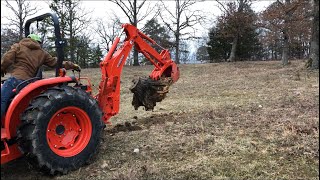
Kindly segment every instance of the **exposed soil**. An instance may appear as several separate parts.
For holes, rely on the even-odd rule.
[[[141,76],[147,76],[152,70],[152,66],[132,67],[125,67],[122,76],[120,113],[111,120],[113,124],[105,129],[99,153],[95,161],[91,164],[65,175],[50,177],[36,171],[22,158],[1,166],[1,179],[80,179],[133,180],[172,179],[176,180],[199,179],[319,179],[319,71],[309,71],[304,69],[304,60],[292,61],[288,67],[282,67],[278,61],[260,62],[240,62],[232,63],[179,65],[181,73],[179,81],[171,86],[166,98],[157,104],[153,111],[146,111],[141,107],[137,110],[131,105],[132,95],[129,88],[132,84],[132,79]],[[84,69],[83,75],[91,78],[92,83],[97,87],[100,79],[100,69]]]

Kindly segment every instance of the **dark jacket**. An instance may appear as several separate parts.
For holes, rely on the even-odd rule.
[[[1,73],[5,72],[6,73],[10,66],[10,72],[12,76],[18,79],[25,80],[31,78],[35,76],[38,68],[42,65],[46,65],[50,67],[55,67],[57,63],[57,59],[41,48],[40,44],[36,41],[29,38],[24,38],[18,43],[13,44],[10,50],[3,55],[1,62]],[[64,61],[63,64],[64,68],[69,69],[73,68],[74,64],[68,61]]]

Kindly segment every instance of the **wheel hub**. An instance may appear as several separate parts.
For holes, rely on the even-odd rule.
[[[65,131],[65,127],[63,125],[59,125],[57,126],[55,132],[56,130],[56,134],[60,135],[64,133]]]
[[[85,111],[76,107],[68,107],[60,110],[52,117],[48,125],[47,130],[47,141],[52,151],[61,156],[66,157],[70,157],[75,155],[81,152],[85,148],[89,141],[91,137],[92,130],[90,118],[88,116]]]

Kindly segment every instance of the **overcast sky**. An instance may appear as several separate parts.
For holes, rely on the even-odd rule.
[[[94,18],[99,18],[108,19],[108,13],[112,15],[112,11],[116,12],[117,14],[118,15],[124,17],[124,15],[119,7],[118,7],[113,3],[100,0],[101,1],[90,1],[86,0],[88,1],[82,1],[82,7],[89,11],[93,12],[89,14]],[[217,2],[216,2],[212,0],[196,3],[193,7],[192,5],[192,9],[197,10],[202,10],[208,16],[213,18],[217,16],[221,13],[219,8],[217,6]],[[45,13],[50,11],[49,4],[48,6],[48,1],[37,1],[33,0],[35,1],[30,1],[31,5],[41,8],[37,14],[37,15]],[[262,0],[260,1],[254,1],[252,7],[256,12],[258,12],[265,9],[269,4],[273,2],[272,0]],[[7,22],[5,18],[2,17],[7,16],[13,15],[12,14],[12,12],[4,5],[5,1],[1,0],[1,23],[5,23]],[[174,8],[175,4],[175,2],[171,0],[172,1],[165,1],[166,5],[172,8]],[[123,20],[125,24],[127,20],[125,17]],[[156,1],[155,1],[151,1],[149,2],[156,3]],[[12,1],[12,4],[16,3]]]
[[[114,11],[120,18],[121,16],[122,23],[128,23],[128,21],[121,9],[111,2],[105,1],[99,0],[101,1],[90,1],[82,1],[82,5],[81,5],[84,9],[88,11],[93,11],[89,14],[94,19],[98,18],[100,19],[107,20]],[[204,12],[207,17],[212,20],[203,26],[199,26],[196,28],[200,30],[196,32],[201,36],[208,33],[207,29],[211,28],[214,19],[221,13],[217,2],[212,0],[207,0],[209,1],[199,2],[192,6],[192,10],[200,10]],[[32,6],[36,6],[42,9],[34,16],[50,12],[50,7],[49,9],[48,1],[36,1],[34,0],[29,2]],[[262,0],[260,1],[254,1],[252,4],[252,9],[257,12],[264,10],[267,6],[271,4],[275,0]],[[12,11],[8,9],[5,5],[5,1],[1,0],[1,25],[8,22],[3,16],[11,16],[13,15]],[[175,2],[171,0],[172,1],[165,1],[166,6],[173,9],[175,6]],[[149,1],[154,4],[158,1]],[[15,5],[16,5],[14,1],[10,1]],[[142,28],[139,26],[138,24],[138,28]]]

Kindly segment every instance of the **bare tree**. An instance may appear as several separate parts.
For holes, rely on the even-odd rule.
[[[282,59],[281,60],[283,65],[287,65],[288,63],[289,45],[289,36],[288,34],[289,22],[292,17],[292,11],[294,10],[292,7],[292,9],[285,11],[284,22],[284,28],[282,29],[283,37]],[[284,4],[279,1],[282,6],[290,6],[291,2],[291,0],[285,0],[285,4]]]
[[[18,36],[19,38],[19,34],[18,33],[13,31],[9,28],[1,28],[1,57],[10,49],[11,45],[19,41]]]
[[[96,23],[97,25],[95,29],[94,29],[98,36],[101,38],[102,42],[101,41],[103,49],[107,50],[108,52],[110,46],[113,42],[118,32],[121,28],[121,25],[119,17],[118,17],[114,14],[113,13],[113,17],[110,18],[108,22],[104,22],[103,20],[99,19],[97,19]]]
[[[151,2],[146,3],[146,0],[139,1],[139,3],[138,4],[138,0],[108,0],[114,3],[119,7],[120,7],[123,12],[126,16],[131,24],[137,27],[138,27],[138,23],[142,21],[147,17],[153,14],[153,18],[154,18],[158,15],[159,11],[153,7],[155,7],[154,3],[156,2],[150,3]],[[139,64],[138,57],[138,53],[135,48],[134,51],[134,61],[133,65],[136,66],[140,65]],[[147,6],[142,12],[142,8],[146,5]]]
[[[60,23],[62,34],[62,38],[67,39],[69,44],[68,48],[66,50],[66,54],[65,54],[67,58],[71,58],[71,60],[75,60],[76,58],[75,56],[76,52],[77,40],[77,36],[81,36],[83,32],[88,26],[91,21],[90,17],[87,15],[91,12],[87,12],[81,7],[81,3],[80,0],[66,0],[62,1],[58,0],[53,0],[50,5],[50,8],[57,13],[60,19]]]
[[[180,56],[179,58],[180,50],[180,45],[182,38],[188,39],[190,38],[194,38],[196,29],[193,27],[197,24],[201,22],[204,18],[199,10],[191,10],[191,7],[196,3],[199,1],[193,0],[175,0],[175,6],[174,11],[169,9],[165,2],[161,0],[162,4],[162,6],[168,14],[169,16],[167,19],[164,14],[165,13],[160,13],[160,16],[163,22],[174,35],[175,39],[175,61],[178,65],[180,62]],[[185,32],[188,28],[192,30],[193,28],[193,35],[192,32]]]
[[[313,0],[312,3],[313,9],[312,14],[313,18],[312,23],[312,35],[311,39],[310,56],[310,60],[312,61],[311,68],[314,69],[319,69],[319,0]]]
[[[308,6],[308,2],[304,0],[278,0],[269,6],[262,14],[263,23],[265,23],[263,27],[268,29],[272,31],[280,31],[282,34],[282,56],[281,61],[283,65],[287,65],[289,62],[289,45],[291,41],[296,34],[302,30],[307,31],[309,30],[307,23],[310,22],[306,18],[306,13],[309,11]]]
[[[5,6],[9,8],[14,14],[15,15],[11,17],[9,16],[5,16],[6,19],[10,21],[9,26],[13,26],[18,29],[19,35],[19,39],[22,39],[24,36],[24,24],[26,20],[26,18],[35,14],[40,9],[36,7],[38,6],[32,6],[29,1],[23,0],[17,0],[11,1],[5,0]]]

